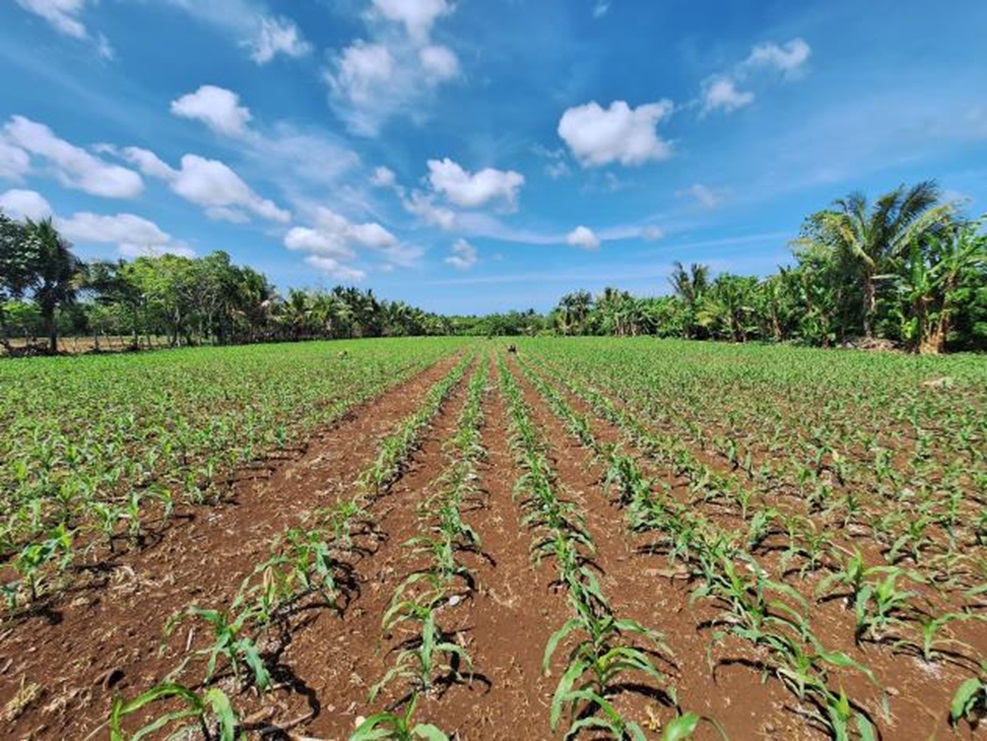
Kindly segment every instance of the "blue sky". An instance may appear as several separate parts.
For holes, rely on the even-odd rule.
[[[640,294],[665,293],[672,260],[708,262],[715,270],[767,275],[786,259],[803,217],[856,188],[875,195],[901,183],[935,177],[949,197],[967,199],[971,214],[987,207],[987,2],[956,0],[932,7],[924,0],[662,0],[4,0],[0,5],[0,207],[14,216],[53,216],[84,257],[112,257],[167,251],[203,255],[218,248],[263,271],[282,289],[351,283],[440,312],[475,312],[532,307],[546,310],[566,291],[614,284]]]

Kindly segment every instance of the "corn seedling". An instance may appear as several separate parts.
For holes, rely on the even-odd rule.
[[[109,719],[110,741],[139,741],[147,737],[156,737],[167,729],[171,730],[169,738],[177,739],[199,732],[206,741],[237,741],[238,719],[228,696],[218,688],[210,688],[200,695],[181,685],[163,682],[133,700],[127,701],[118,696],[114,698]],[[177,710],[167,711],[131,734],[125,733],[123,723],[127,717],[153,704],[172,700],[179,701],[183,707]]]

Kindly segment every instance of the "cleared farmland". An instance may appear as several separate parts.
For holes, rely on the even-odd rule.
[[[933,358],[661,341],[584,338],[523,340],[514,356],[500,342],[438,340],[341,342],[0,364],[4,584],[8,607],[2,625],[0,696],[9,737],[128,737],[147,727],[162,737],[187,725],[202,734],[321,738],[481,738],[644,737],[922,738],[970,733],[983,711],[987,646],[987,458],[987,362],[972,356]]]

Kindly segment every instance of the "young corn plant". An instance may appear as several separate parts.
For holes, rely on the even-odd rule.
[[[449,677],[456,681],[465,680],[458,667],[464,663],[472,672],[472,660],[468,652],[438,626],[436,618],[438,609],[446,602],[444,593],[441,588],[431,590],[417,598],[399,599],[390,606],[383,619],[383,629],[388,632],[395,632],[400,629],[408,631],[411,635],[399,646],[396,663],[371,690],[369,699],[372,703],[383,688],[398,679],[411,684],[411,698],[420,693],[428,694],[436,690],[439,680]]]
[[[414,723],[413,718],[418,700],[417,692],[411,698],[402,714],[391,712],[384,712],[375,714],[367,718],[355,731],[350,737],[349,741],[376,741],[385,739],[395,741],[412,741],[416,739],[423,739],[427,741],[448,741],[448,736],[435,725],[422,723]]]
[[[120,695],[114,698],[109,718],[110,741],[140,741],[146,737],[158,738],[166,729],[170,731],[168,738],[174,739],[187,737],[199,733],[207,741],[235,741],[238,737],[238,719],[229,697],[218,687],[209,688],[201,695],[182,685],[171,683],[162,683],[130,701],[125,701]],[[152,704],[176,699],[184,707],[163,713],[132,733],[126,732],[123,726],[125,719]]]
[[[195,651],[184,659],[171,676],[176,676],[197,656],[207,656],[205,682],[210,681],[215,674],[220,657],[225,659],[237,683],[243,684],[244,679],[249,677],[251,684],[263,692],[271,687],[271,677],[255,639],[248,634],[257,615],[255,608],[247,607],[236,613],[192,606],[179,613],[168,622],[165,629],[166,638],[171,635],[178,626],[189,620],[202,620],[211,631],[213,641],[210,646]]]
[[[644,731],[636,722],[624,719],[609,700],[618,690],[618,679],[629,673],[643,674],[658,682],[674,703],[675,690],[668,685],[666,675],[657,668],[646,650],[626,641],[625,636],[632,635],[648,639],[663,656],[670,659],[673,655],[661,635],[632,620],[616,618],[597,590],[593,592],[577,589],[570,590],[568,595],[577,617],[568,621],[548,640],[543,661],[543,671],[550,673],[552,658],[559,645],[574,635],[580,636],[570,650],[553,698],[550,717],[551,731],[556,730],[567,707],[570,721],[565,738],[574,738],[581,730],[604,731],[618,739],[645,739]]]
[[[949,717],[951,725],[955,727],[963,721],[968,723],[975,731],[987,716],[987,661],[981,663],[980,675],[964,681],[957,689],[951,701]]]

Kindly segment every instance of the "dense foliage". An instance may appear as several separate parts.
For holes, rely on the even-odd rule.
[[[670,296],[640,297],[610,286],[595,297],[584,290],[566,294],[547,316],[531,310],[484,316],[439,316],[347,286],[317,292],[293,290],[281,297],[264,275],[248,267],[234,265],[224,251],[196,259],[170,255],[138,258],[132,261],[80,263],[50,221],[17,223],[0,214],[0,342],[11,351],[10,337],[46,337],[48,350],[56,352],[58,334],[90,335],[97,350],[102,338],[126,336],[131,347],[151,346],[153,338],[164,338],[168,345],[232,344],[279,340],[424,335],[650,335],[745,342],[752,340],[799,343],[827,347],[860,339],[869,344],[879,339],[919,353],[987,349],[987,235],[981,233],[982,221],[965,221],[955,203],[942,203],[935,183],[923,182],[909,188],[902,186],[870,203],[857,192],[808,217],[793,245],[794,263],[765,278],[722,273],[714,277],[705,265],[674,263]]]

